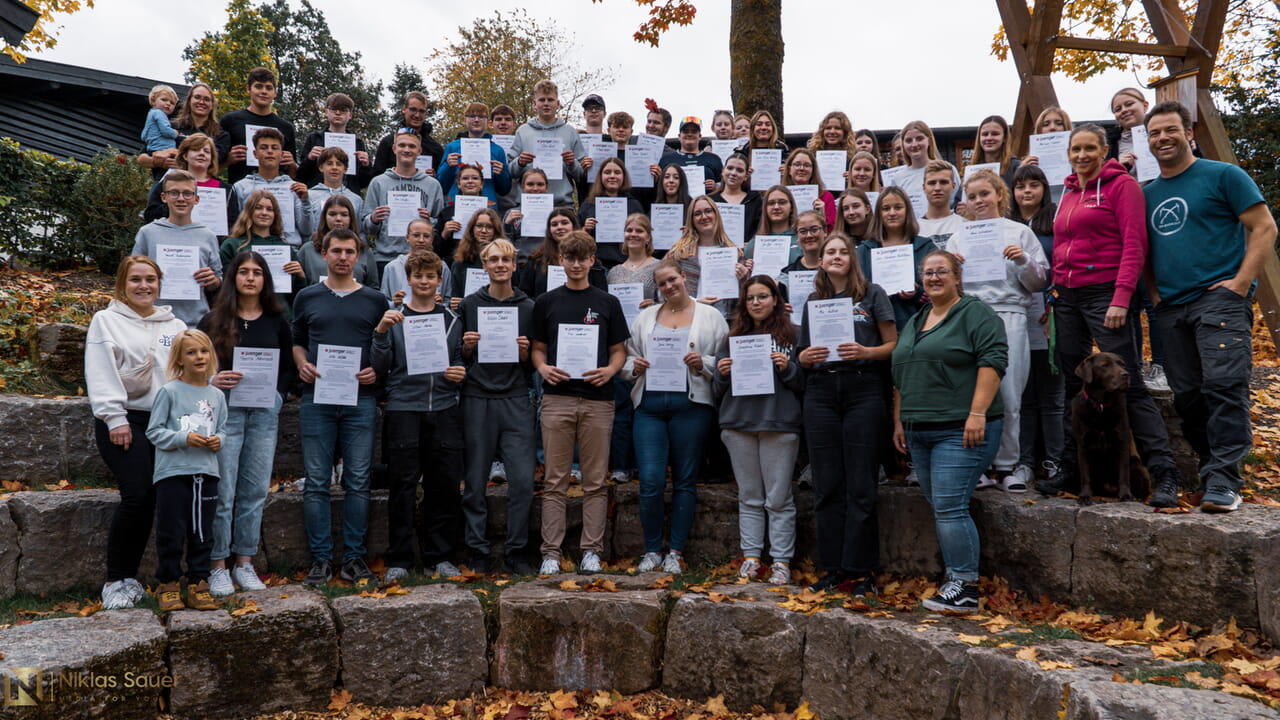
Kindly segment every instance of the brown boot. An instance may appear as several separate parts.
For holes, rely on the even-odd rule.
[[[181,610],[184,606],[181,597],[180,584],[176,581],[159,585],[155,592],[156,596],[159,601],[159,611],[166,612]]]
[[[215,601],[210,592],[209,586],[207,581],[203,580],[194,585],[188,584],[186,596],[186,607],[195,610],[215,610],[220,607]]]

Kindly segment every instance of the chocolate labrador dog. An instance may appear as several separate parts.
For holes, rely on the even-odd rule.
[[[1122,500],[1145,500],[1150,491],[1150,478],[1137,453],[1133,441],[1125,393],[1129,385],[1129,374],[1122,359],[1114,353],[1099,352],[1085,358],[1074,371],[1083,381],[1081,392],[1072,399],[1072,426],[1077,448],[1079,477],[1078,500],[1081,505],[1091,504],[1094,494],[1115,496]]]

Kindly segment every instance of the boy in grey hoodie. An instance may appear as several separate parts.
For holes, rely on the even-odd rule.
[[[222,269],[216,235],[203,224],[192,222],[191,213],[199,198],[194,177],[185,170],[171,170],[164,176],[161,197],[169,209],[169,215],[145,225],[138,231],[131,254],[144,255],[157,261],[163,271],[170,262],[171,248],[196,248],[197,270],[191,275],[200,288],[194,299],[174,299],[165,292],[166,281],[173,288],[180,279],[171,273],[161,281],[161,299],[171,306],[173,315],[193,328],[210,308],[205,293],[216,291],[221,283]]]
[[[228,227],[234,225],[248,198],[254,191],[262,189],[274,193],[281,208],[282,240],[295,247],[301,246],[302,238],[311,236],[312,230],[310,206],[308,202],[309,192],[305,184],[295,181],[281,170],[281,160],[283,156],[283,135],[275,128],[264,128],[256,133],[253,139],[253,154],[258,162],[258,171],[245,176],[234,184],[228,206]],[[288,211],[287,206],[292,206],[292,212]]]
[[[409,251],[409,246],[404,234],[391,235],[388,221],[391,211],[388,201],[390,191],[415,191],[419,193],[418,217],[432,221],[444,208],[443,192],[438,181],[415,167],[415,162],[421,148],[421,139],[414,132],[402,132],[395,135],[393,147],[396,159],[396,165],[373,179],[367,191],[362,213],[361,229],[367,234],[376,235],[374,250],[380,279],[386,264]]]
[[[534,89],[534,104],[537,117],[528,121],[516,131],[514,141],[507,155],[513,178],[518,180],[527,168],[534,163],[538,139],[561,139],[561,155],[564,165],[562,178],[548,181],[548,192],[555,194],[555,206],[574,206],[573,195],[576,181],[582,177],[584,172],[580,164],[585,154],[579,133],[556,115],[561,106],[558,96],[558,86],[548,78],[536,82]]]

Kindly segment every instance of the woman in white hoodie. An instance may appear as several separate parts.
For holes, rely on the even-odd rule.
[[[146,593],[136,577],[142,556],[151,533],[155,498],[152,480],[154,451],[145,434],[155,393],[166,381],[165,368],[173,338],[187,326],[174,316],[169,305],[156,306],[162,274],[156,262],[143,254],[124,257],[117,270],[113,299],[107,308],[95,314],[88,330],[85,349],[85,372],[88,395],[95,420],[95,438],[100,454],[113,475],[121,496],[108,529],[106,582],[102,590],[102,609],[132,608]]]

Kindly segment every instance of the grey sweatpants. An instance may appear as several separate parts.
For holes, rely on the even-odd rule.
[[[474,555],[488,556],[490,551],[487,535],[487,506],[486,489],[491,463],[499,459],[504,463],[507,479],[506,537],[505,556],[512,557],[525,551],[528,541],[530,507],[533,495],[535,414],[531,400],[523,395],[511,398],[491,398],[468,396],[463,397],[465,477],[463,496],[463,506],[466,544]]]
[[[764,553],[766,525],[770,542],[770,556],[773,561],[790,562],[794,554],[796,509],[792,489],[792,478],[799,445],[799,434],[778,432],[744,432],[723,428],[721,436],[730,456],[739,491],[739,517],[740,545],[744,556],[760,558]]]

